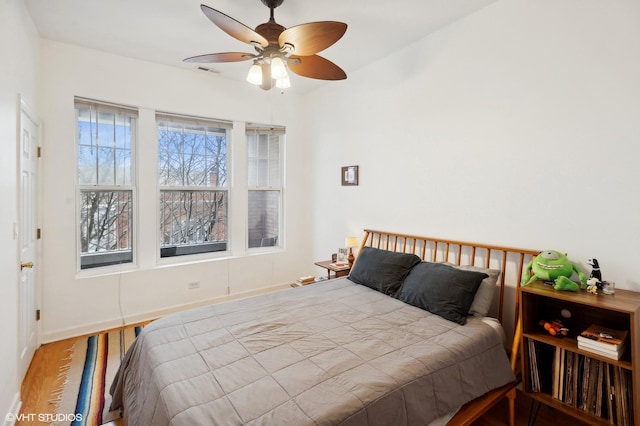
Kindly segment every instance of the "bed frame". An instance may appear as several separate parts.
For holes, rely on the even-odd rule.
[[[541,251],[459,241],[366,229],[359,251],[366,246],[397,252],[417,254],[422,260],[434,262],[446,262],[458,265],[472,265],[486,268],[497,269],[501,271],[496,287],[496,299],[490,315],[498,319],[502,323],[511,345],[510,362],[516,377],[515,381],[492,391],[464,405],[448,423],[448,425],[469,425],[506,396],[509,400],[509,424],[513,426],[515,422],[515,407],[516,387],[521,380],[518,368],[518,358],[521,328],[518,320],[519,283],[526,264]],[[509,316],[504,315],[505,309],[513,314]],[[511,297],[505,298],[506,292],[511,292]]]

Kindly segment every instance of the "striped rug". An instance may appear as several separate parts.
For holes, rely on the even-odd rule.
[[[56,424],[70,424],[74,426],[97,426],[119,418],[121,413],[117,410],[110,413],[111,396],[108,390],[126,351],[140,331],[143,326],[136,326],[79,338],[74,345],[72,352],[70,365],[64,368],[66,376],[57,410],[57,419],[63,418],[70,421],[63,421]]]

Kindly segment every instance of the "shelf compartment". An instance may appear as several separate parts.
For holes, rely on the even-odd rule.
[[[579,417],[589,419],[589,423],[605,424],[609,423],[623,425],[633,425],[633,412],[632,371],[615,364],[575,352],[531,338],[525,338],[526,346],[525,351],[528,375],[525,379],[525,390],[531,396],[548,405],[559,407]]]

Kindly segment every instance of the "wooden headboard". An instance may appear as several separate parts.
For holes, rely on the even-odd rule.
[[[496,287],[499,287],[491,314],[502,322],[510,339],[514,336],[517,310],[517,290],[524,269],[533,256],[537,255],[541,251],[469,242],[375,230],[365,229],[365,234],[359,250],[366,246],[392,251],[416,254],[423,260],[434,262],[446,262],[458,265],[472,265],[501,270]],[[504,316],[505,307],[514,314],[509,317]],[[509,303],[505,305],[505,296],[508,290],[512,293],[510,297],[506,299]]]

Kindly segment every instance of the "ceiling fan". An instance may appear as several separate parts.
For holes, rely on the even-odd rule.
[[[221,12],[202,4],[200,9],[214,24],[231,36],[254,47],[257,53],[229,52],[208,54],[185,58],[184,62],[195,63],[221,63],[254,60],[246,80],[257,85],[266,91],[275,86],[282,89],[290,87],[290,83],[287,68],[300,76],[323,80],[339,80],[346,79],[347,75],[338,65],[316,54],[337,42],[346,32],[347,24],[334,21],[313,22],[286,28],[275,22],[274,9],[282,4],[284,0],[261,0],[261,2],[271,10],[269,22],[258,25],[255,31],[245,25]]]

